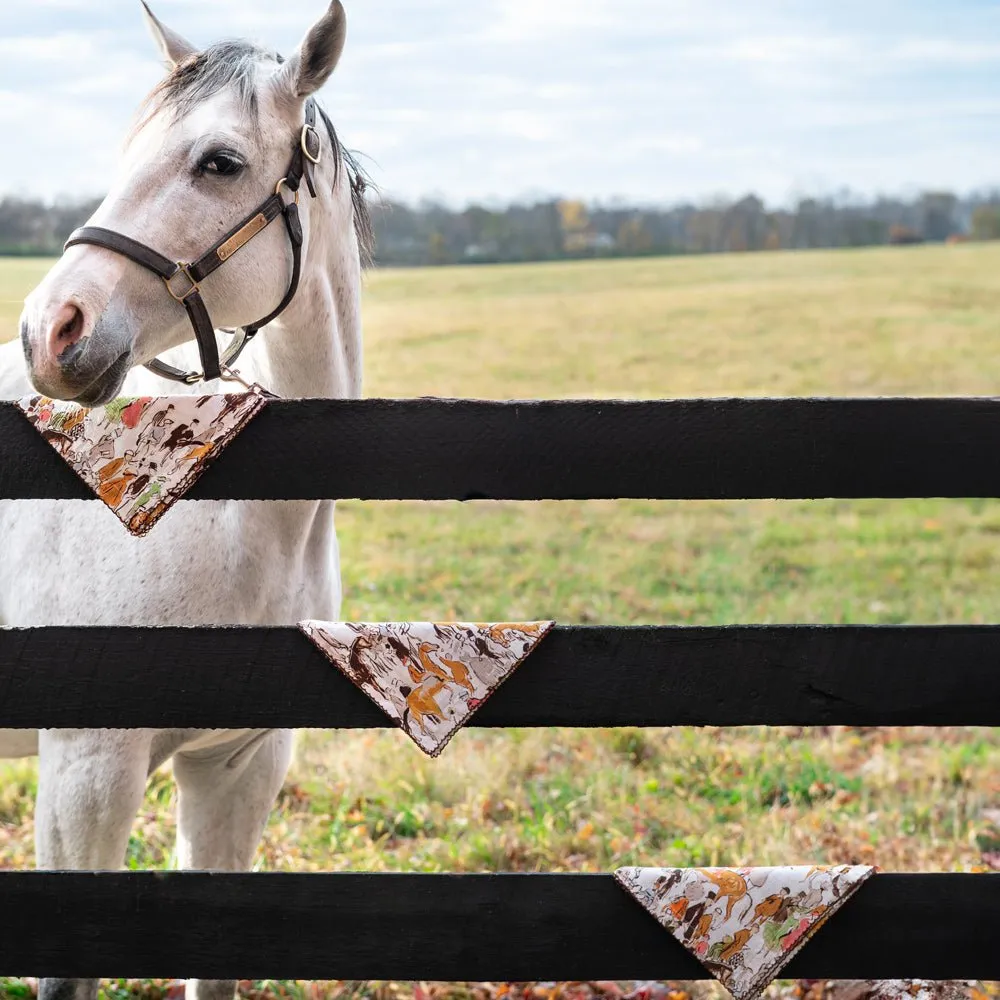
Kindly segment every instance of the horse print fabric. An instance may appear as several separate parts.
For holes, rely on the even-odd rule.
[[[242,429],[264,408],[267,399],[260,393],[254,392],[192,396],[151,396],[119,398],[102,407],[90,409],[36,395],[21,398],[17,404],[34,428],[51,444],[84,483],[104,502],[134,536],[144,536],[176,501],[180,499]]]
[[[550,621],[518,623],[336,623],[308,620],[298,626],[334,665],[362,690],[427,754],[436,758],[455,733],[544,638],[555,624]]]
[[[707,970],[738,1000],[755,1000],[825,921],[876,871],[872,866],[787,866],[777,867],[688,869],[623,867],[615,872],[615,878],[656,920],[703,963]]]

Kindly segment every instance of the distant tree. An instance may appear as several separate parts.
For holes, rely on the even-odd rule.
[[[921,229],[924,239],[932,241],[943,241],[958,230],[955,215],[958,199],[950,192],[932,192],[923,193],[919,202],[919,208],[923,216]]]
[[[868,246],[882,244],[888,242],[888,227],[878,220],[870,218],[863,210],[854,210],[844,216],[841,223],[841,229],[843,240],[843,245],[853,247]]]
[[[799,201],[795,209],[791,246],[799,249],[817,247],[823,245],[822,219],[822,209],[820,204],[816,199],[808,198]]]
[[[754,195],[750,194],[740,199],[728,208],[723,217],[724,239],[724,249],[735,251],[758,250],[763,248],[767,233],[767,226],[763,202]]]
[[[451,259],[449,252],[446,238],[441,232],[435,231],[430,234],[427,242],[428,262],[434,265],[441,265],[449,263]]]
[[[563,247],[566,252],[571,254],[580,253],[588,248],[591,226],[586,207],[582,201],[574,200],[561,200],[558,204],[563,242]]]
[[[764,246],[768,249],[781,249],[793,247],[795,216],[790,210],[779,210],[767,214],[768,235]]]
[[[1000,239],[1000,205],[981,205],[973,210],[971,218],[971,235],[974,240],[993,240]]]
[[[724,208],[712,206],[697,210],[689,214],[686,223],[686,235],[689,249],[698,252],[712,252],[724,249],[723,243],[724,223]]]
[[[617,231],[616,244],[619,251],[626,254],[646,254],[652,249],[653,241],[651,234],[646,230],[642,215],[634,215],[621,223]]]
[[[563,232],[577,232],[587,230],[590,224],[586,206],[581,200],[562,200],[557,203]]]

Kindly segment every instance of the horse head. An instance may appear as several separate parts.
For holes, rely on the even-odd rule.
[[[29,376],[42,394],[94,406],[114,398],[132,366],[152,363],[158,354],[192,340],[194,288],[204,308],[203,330],[217,327],[242,328],[271,313],[297,281],[297,255],[309,247],[309,196],[299,200],[298,183],[281,183],[297,160],[304,165],[303,189],[313,183],[309,170],[319,152],[320,132],[304,123],[315,113],[310,97],[328,80],[338,61],[345,41],[345,16],[340,0],[334,0],[287,60],[247,42],[222,42],[200,51],[157,20],[147,6],[145,15],[168,72],[143,103],[122,150],[110,191],[81,232],[91,239],[72,240],[59,261],[26,300],[20,330]],[[214,252],[207,276],[175,263],[205,260]],[[160,271],[137,259],[148,249]],[[210,378],[212,365],[204,362],[202,374]],[[283,215],[287,224],[266,224]]]

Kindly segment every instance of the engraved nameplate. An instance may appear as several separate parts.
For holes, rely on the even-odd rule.
[[[221,262],[226,260],[268,225],[268,220],[264,214],[260,213],[248,222],[242,228],[219,247],[217,251],[217,255]]]

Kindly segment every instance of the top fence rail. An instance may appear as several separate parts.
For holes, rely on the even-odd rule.
[[[388,400],[289,400],[273,402],[228,449],[225,457],[194,486],[189,499],[410,499],[433,500],[862,498],[869,497],[1000,497],[1000,400],[983,398],[777,399],[736,398],[650,401],[494,401],[434,399]],[[0,403],[0,499],[92,499],[92,495],[10,403]]]

